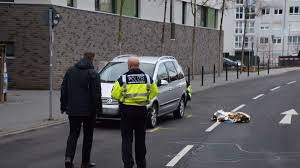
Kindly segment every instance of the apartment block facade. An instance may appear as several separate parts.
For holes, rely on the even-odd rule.
[[[6,45],[6,51],[9,79],[9,87],[20,89],[47,89],[49,86],[50,63],[49,58],[50,53],[49,14],[49,9],[54,9],[63,18],[54,29],[53,36],[53,60],[54,88],[59,88],[63,76],[68,67],[72,65],[82,57],[83,53],[88,51],[97,53],[96,66],[98,70],[108,61],[120,54],[117,38],[119,5],[120,0],[0,0],[0,43]],[[158,56],[162,54],[167,55],[174,55],[182,65],[186,72],[191,63],[191,53],[193,16],[191,10],[191,6],[190,1],[179,0],[167,1],[165,44],[164,54],[160,52],[160,42],[162,34],[162,25],[164,9],[164,0],[126,0],[124,5],[123,30],[123,42],[122,53],[133,53],[141,55],[147,55]],[[201,66],[205,65],[207,72],[213,71],[213,64],[217,63],[219,54],[218,51],[219,47],[223,50],[222,45],[218,47],[218,41],[219,29],[218,31],[219,7],[217,1],[212,1],[204,5],[202,1],[197,1],[196,56],[197,67],[195,69],[196,74],[201,72]],[[171,37],[171,25],[175,25],[172,38]]]
[[[255,55],[260,57],[261,63],[266,63],[269,59],[271,64],[278,64],[278,56],[292,55],[299,52],[300,38],[300,0],[235,0],[234,2],[228,3],[228,7],[225,13],[224,30],[225,34],[224,39],[225,42],[224,47],[224,52],[234,56],[241,55],[244,31],[246,31],[245,42],[245,55]],[[246,30],[244,24],[246,21]]]

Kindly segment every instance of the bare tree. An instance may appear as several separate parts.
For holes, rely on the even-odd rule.
[[[118,40],[119,50],[119,54],[123,53],[122,52],[122,48],[123,32],[123,26],[122,28],[123,24],[123,18],[122,20],[123,16],[123,7],[126,0],[121,0],[120,8],[119,11],[120,11],[119,14],[119,18],[118,33]]]
[[[166,19],[167,5],[168,0],[164,0],[164,10],[163,23],[162,30],[161,45],[161,55],[162,55],[164,51],[164,47],[165,35],[165,31]]]
[[[219,36],[218,41],[219,39],[218,54],[219,54],[218,61],[218,76],[220,76],[221,68],[221,64],[223,56],[223,51],[221,51],[221,43],[223,23],[224,12],[225,8],[226,0],[222,0],[222,4],[221,9],[222,10],[221,15],[221,21],[220,25]]]
[[[195,35],[196,37],[196,20],[197,12],[198,12],[196,0],[191,0],[191,6],[192,12],[191,10],[193,17],[193,24],[192,41],[192,79],[194,79],[195,63],[195,51],[196,39]],[[205,0],[202,4],[202,6],[206,4],[209,0]]]

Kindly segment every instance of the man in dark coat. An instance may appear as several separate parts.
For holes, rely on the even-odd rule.
[[[83,124],[83,130],[84,134],[82,154],[82,163],[81,167],[86,168],[95,166],[95,163],[90,162],[90,154],[92,145],[93,137],[93,132],[95,125],[96,119],[96,115],[102,112],[101,90],[100,77],[94,69],[93,62],[95,55],[92,53],[85,53],[83,58],[77,63],[73,66],[69,68],[64,77],[61,87],[61,112],[68,114],[70,126],[70,131],[69,136],[67,141],[67,145],[65,157],[65,168],[74,168],[73,161],[76,150],[77,141],[79,137],[81,128]]]

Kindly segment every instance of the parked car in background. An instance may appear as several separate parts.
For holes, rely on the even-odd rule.
[[[242,65],[240,61],[238,60],[239,61],[234,61],[230,59],[226,58],[223,58],[223,67],[225,68],[227,64],[228,69],[229,68],[235,68],[237,64],[240,66]]]
[[[156,126],[158,117],[166,114],[173,113],[175,118],[183,118],[185,111],[186,87],[186,80],[182,69],[174,57],[170,56],[155,57],[151,56],[143,56],[139,58],[140,62],[140,69],[146,73],[151,76],[158,86],[159,92],[157,96],[154,99],[147,107],[149,111],[147,121],[147,125],[152,128]],[[111,61],[101,70],[99,74],[101,79],[102,93],[103,113],[96,117],[100,120],[108,119],[109,120],[120,120],[119,103],[115,100],[111,98],[111,92],[114,82],[122,75],[128,71],[127,62],[129,55],[122,55],[115,58]]]

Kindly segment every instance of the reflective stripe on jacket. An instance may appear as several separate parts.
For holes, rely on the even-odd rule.
[[[126,105],[145,106],[150,103],[151,100],[157,95],[158,91],[156,84],[153,81],[150,76],[146,74],[140,70],[136,69],[138,70],[131,70],[125,74],[120,77],[115,83],[112,92],[112,98],[113,98]]]

